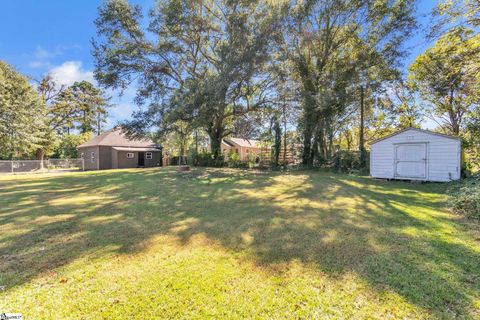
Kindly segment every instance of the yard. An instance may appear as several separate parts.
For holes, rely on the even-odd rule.
[[[326,318],[480,318],[480,232],[477,223],[466,221],[445,209],[445,184],[414,185],[402,182],[375,181],[367,178],[319,172],[270,173],[221,169],[195,169],[191,172],[180,174],[173,168],[84,172],[55,175],[0,176],[0,312],[22,312],[25,319],[86,318]]]

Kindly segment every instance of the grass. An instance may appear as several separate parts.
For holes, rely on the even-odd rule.
[[[375,181],[367,178],[318,172],[268,173],[218,169],[196,169],[189,173],[179,174],[172,168],[139,170],[119,170],[52,175],[0,176],[0,312],[21,312],[25,319],[197,318],[378,318],[480,318],[480,232],[477,224],[463,220],[446,209],[446,185],[438,184],[414,185],[401,182]]]

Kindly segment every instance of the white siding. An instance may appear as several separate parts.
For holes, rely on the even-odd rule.
[[[427,143],[427,162],[426,167],[427,175],[426,180],[443,182],[460,179],[461,161],[461,144],[460,140],[445,137],[429,133],[411,129],[392,136],[371,145],[370,164],[370,173],[372,177],[379,178],[395,179],[395,144],[404,143]]]

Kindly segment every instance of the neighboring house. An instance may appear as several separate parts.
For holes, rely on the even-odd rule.
[[[85,170],[94,170],[124,168],[149,167],[161,166],[161,148],[156,145],[149,139],[133,139],[129,138],[123,133],[121,128],[116,127],[95,137],[91,140],[84,143],[78,146],[79,153],[84,160],[84,166]]]
[[[261,147],[259,140],[246,139],[240,138],[225,138],[222,140],[221,149],[222,153],[227,155],[231,153],[235,153],[239,154],[241,161],[246,161],[250,158],[254,158],[259,156],[262,151],[269,150],[270,148]]]
[[[372,177],[379,178],[411,180],[432,181],[444,182],[460,179],[461,169],[461,142],[460,138],[419,129],[413,128],[407,128],[391,135],[379,139],[371,143],[370,162],[370,173]]]

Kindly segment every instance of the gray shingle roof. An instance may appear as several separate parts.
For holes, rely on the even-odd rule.
[[[78,148],[97,146],[125,147],[146,148],[154,148],[159,147],[150,139],[145,138],[143,139],[137,139],[129,138],[123,133],[121,128],[114,128],[109,130],[78,146]]]

